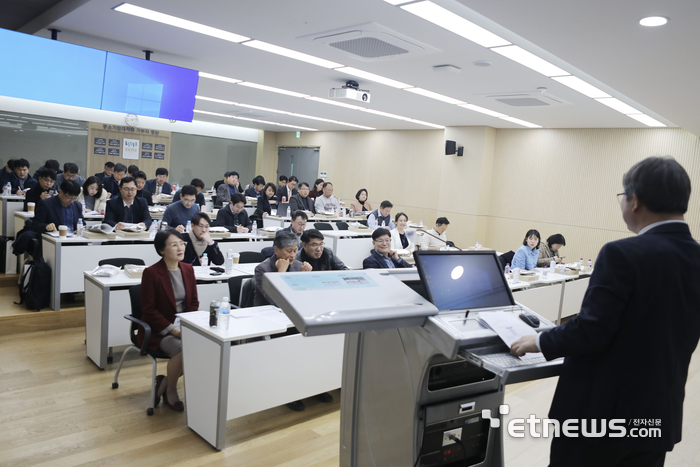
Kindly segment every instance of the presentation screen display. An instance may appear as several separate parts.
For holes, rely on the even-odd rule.
[[[3,71],[0,75],[0,94],[12,97],[98,109],[101,105],[106,57],[107,53],[103,51],[33,36],[0,28],[0,50],[1,64]]]
[[[101,109],[107,110],[191,122],[193,117],[198,80],[197,71],[107,52],[103,95]]]
[[[470,309],[513,305],[514,301],[497,258],[493,253],[465,252],[420,252],[417,257],[417,263],[420,275],[433,303],[440,311]]]

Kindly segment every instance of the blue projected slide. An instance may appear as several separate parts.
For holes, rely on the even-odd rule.
[[[0,94],[7,96],[83,107],[100,109],[107,52],[6,30],[0,28],[0,52],[2,72],[0,76]]]
[[[198,79],[197,71],[111,53],[107,53],[104,87],[101,109],[191,122],[193,115]]]

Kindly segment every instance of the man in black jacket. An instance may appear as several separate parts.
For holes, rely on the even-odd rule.
[[[37,177],[38,184],[32,189],[27,192],[24,203],[24,211],[28,211],[28,203],[35,203],[36,208],[39,208],[42,200],[58,194],[58,190],[54,187],[57,177],[55,171],[49,168],[43,168],[39,169],[35,174]]]
[[[248,233],[252,228],[252,223],[248,216],[248,215],[244,208],[245,204],[245,196],[239,193],[232,195],[228,206],[223,208],[218,211],[216,220],[213,222],[212,226],[225,226],[230,232],[237,233]]]
[[[324,235],[318,229],[311,229],[304,231],[301,237],[302,244],[302,248],[297,255],[297,260],[309,263],[312,267],[314,271],[337,270],[343,270],[348,269],[340,259],[334,255],[331,249],[324,247]]]
[[[131,177],[125,177],[121,179],[120,192],[120,196],[109,200],[106,204],[106,208],[104,222],[112,226],[116,226],[116,230],[122,230],[126,227],[125,224],[138,224],[148,229],[152,222],[147,203],[145,199],[136,197],[137,189],[135,180]]]
[[[41,201],[41,205],[36,211],[32,224],[32,228],[35,232],[40,233],[57,231],[60,225],[67,225],[69,232],[74,232],[77,228],[77,224],[78,220],[84,217],[81,203],[76,202],[82,188],[74,181],[65,179],[61,186],[61,193],[57,196],[50,197]]]
[[[303,182],[299,184],[298,192],[292,196],[289,202],[292,212],[299,210],[315,213],[314,200],[312,200],[308,197],[309,193],[309,183]]]
[[[700,268],[700,246],[692,237],[684,218],[691,190],[690,180],[683,167],[671,158],[652,157],[635,164],[623,177],[624,192],[618,194],[623,218],[629,230],[638,235],[608,243],[600,251],[579,315],[562,325],[535,336],[524,337],[514,343],[510,352],[517,356],[540,350],[548,360],[565,357],[549,416],[562,424],[566,420],[575,420],[580,429],[586,421],[590,433],[593,419],[608,426],[611,420],[619,421],[607,436],[598,438],[560,436],[552,440],[549,466],[662,466],[666,455],[681,439],[684,394],[690,360],[700,337]],[[650,420],[660,430],[657,437],[642,437],[638,427],[647,428]],[[621,437],[611,436],[620,434],[619,424],[627,431]]]

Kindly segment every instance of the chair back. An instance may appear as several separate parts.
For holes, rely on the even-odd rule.
[[[340,230],[348,230],[348,224],[345,222],[337,222],[336,225],[337,229]]]
[[[253,307],[254,305],[255,283],[254,276],[253,277],[246,278],[245,282],[242,287],[241,293],[240,308]]]
[[[245,251],[240,253],[239,263],[259,263],[265,261],[265,256],[260,252]]]
[[[98,261],[98,265],[101,266],[106,264],[111,265],[118,267],[122,267],[127,264],[138,265],[145,265],[145,263],[142,259],[138,258],[109,258]]]
[[[328,222],[315,222],[314,225],[315,229],[320,230],[334,230],[332,225]]]
[[[501,264],[501,267],[503,270],[508,263],[512,264],[512,261],[515,253],[512,250],[499,256],[499,260]]]
[[[131,308],[131,313],[134,318],[141,320],[142,316],[141,302],[140,298],[140,294],[141,284],[129,287],[129,292]],[[130,339],[134,345],[138,345],[138,326],[135,322],[131,322],[130,329]]]
[[[231,304],[241,307],[240,301],[241,291],[243,279],[250,276],[237,276],[229,278],[228,282],[229,292],[229,300]]]

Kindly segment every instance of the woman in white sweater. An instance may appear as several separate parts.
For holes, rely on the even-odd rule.
[[[109,200],[108,193],[103,187],[99,179],[94,176],[90,176],[85,182],[79,197],[79,201],[85,201],[85,205],[86,211],[92,211],[103,212],[106,206],[106,202]]]
[[[400,211],[395,217],[396,228],[390,231],[391,233],[391,249],[396,250],[403,249],[413,253],[416,245],[408,238],[407,229],[408,218],[406,214]]]

